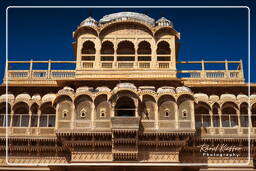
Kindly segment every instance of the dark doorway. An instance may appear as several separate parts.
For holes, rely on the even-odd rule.
[[[136,108],[135,107],[134,102],[131,98],[127,97],[122,97],[118,99],[115,107],[115,116],[125,117],[134,116],[135,116],[135,112]]]

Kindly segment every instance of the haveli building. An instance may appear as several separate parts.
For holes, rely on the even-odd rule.
[[[242,61],[178,61],[178,57],[180,33],[173,28],[172,22],[163,17],[156,21],[148,16],[133,12],[120,12],[104,16],[99,22],[90,17],[84,20],[73,33],[74,41],[73,45],[76,61],[8,61],[7,72],[0,90],[0,157],[1,169],[17,169],[24,170],[29,169],[74,170],[137,170],[146,168],[150,170],[231,170],[237,168],[248,170],[254,169],[256,128],[256,85],[252,83],[251,92],[248,92],[248,85],[244,80],[243,66]],[[178,70],[176,66],[196,64],[201,66],[196,70]],[[222,70],[209,70],[205,67],[209,64],[223,64],[226,68]],[[48,69],[38,70],[34,66],[39,63],[48,65]],[[12,65],[19,65],[24,66],[29,65],[27,69],[12,69]],[[82,165],[84,163],[98,163],[97,167]],[[60,64],[63,69],[54,69],[55,64]],[[75,65],[75,69],[68,70],[68,65]],[[177,164],[177,166],[163,166],[166,164]],[[5,85],[8,85],[8,93],[6,93]],[[139,167],[134,164],[147,164]],[[127,164],[127,166],[118,166],[118,164]],[[6,151],[9,157],[6,162]]]

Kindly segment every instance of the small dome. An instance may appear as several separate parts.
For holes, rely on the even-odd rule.
[[[117,12],[119,13],[114,13],[107,15],[106,15],[101,19],[100,19],[99,23],[102,24],[108,23],[112,21],[116,21],[119,20],[123,21],[128,19],[132,19],[144,22],[145,23],[149,24],[153,26],[155,25],[155,20],[152,18],[146,15],[141,13],[131,12]]]
[[[250,94],[250,99],[252,100],[256,100],[256,94],[252,94],[251,96]]]
[[[96,91],[101,92],[110,92],[112,90],[109,88],[104,86],[102,87],[98,87],[97,86]]]
[[[62,90],[66,91],[70,91],[74,92],[74,89],[70,87],[66,87],[68,86],[64,87]]]
[[[36,94],[32,96],[32,100],[39,101],[41,100],[41,96],[38,94]]]
[[[191,90],[187,87],[183,86],[181,87],[177,87],[176,90],[177,93],[186,92],[191,92]]]
[[[209,98],[207,94],[201,93],[198,93],[194,94],[194,97],[199,101],[208,101]]]
[[[161,17],[160,19],[156,21],[157,26],[169,26],[173,27],[173,23],[169,20],[164,17]]]
[[[53,101],[56,97],[56,95],[54,94],[47,94],[42,97],[42,102],[44,102],[42,103],[49,102]]]
[[[77,88],[76,93],[83,92],[93,91],[93,88],[91,87],[83,86],[85,87],[81,87]]]
[[[59,93],[57,94],[73,94],[74,93],[74,89],[70,87],[66,87],[68,86],[65,87],[57,92]]]
[[[8,102],[10,100],[14,100],[15,98],[16,97],[12,94],[2,94],[0,97],[0,101],[6,101],[7,98]]]
[[[16,100],[30,100],[31,98],[31,96],[30,95],[26,93],[21,93],[23,94],[20,94],[16,96]]]
[[[94,18],[90,17],[87,18],[83,21],[80,23],[80,27],[85,26],[97,26],[98,23],[97,22]]]
[[[240,100],[247,101],[248,100],[248,96],[243,94],[239,94],[238,96],[237,94],[237,99]]]
[[[117,84],[115,88],[118,88],[116,89],[121,88],[126,88],[137,89],[135,85],[131,83],[121,83]]]
[[[219,100],[219,96],[215,95],[210,95],[209,100],[210,98],[210,100],[215,102]]]
[[[165,87],[161,87],[157,89],[157,93],[175,93],[175,88],[174,87],[164,86]]]
[[[220,96],[220,100],[229,101],[235,101],[236,100],[236,96],[232,94],[223,94]]]

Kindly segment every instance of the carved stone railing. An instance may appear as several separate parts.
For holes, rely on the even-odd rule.
[[[81,61],[78,65],[76,61],[9,61],[8,64],[7,77],[5,74],[4,84],[8,78],[9,84],[30,84],[32,81],[36,84],[56,84],[56,81],[63,80],[86,79],[84,80],[91,79],[125,79],[129,78],[134,79],[171,79],[181,77],[185,84],[201,84],[203,83],[208,84],[215,83],[213,84],[224,83],[244,83],[244,77],[242,61],[192,61],[188,62],[164,61],[152,61],[153,57],[151,55],[151,61],[115,61]],[[177,71],[176,68],[176,64],[201,64],[202,68],[191,70],[192,67],[187,70],[182,69]],[[205,69],[205,64],[225,64],[225,70],[209,70]],[[25,70],[23,68],[19,70],[12,69],[8,66],[14,63],[15,64],[30,64],[29,69]],[[48,68],[44,70],[33,69],[33,64],[40,63],[48,64]],[[63,64],[63,69],[55,70],[51,65],[58,63]],[[238,64],[237,70],[233,68],[229,69],[228,64]],[[72,64],[74,68],[73,70],[68,70],[67,64]],[[117,56],[125,57],[125,55],[119,55]],[[128,55],[129,57],[133,55]]]
[[[213,80],[217,83],[222,82],[228,83],[226,82],[240,82],[240,83],[244,82],[244,77],[242,61],[188,61],[190,62],[181,61],[176,63],[181,65],[188,64],[200,64],[201,66],[200,70],[181,70],[177,71],[179,77],[183,79],[188,83],[203,83],[212,83]],[[209,70],[205,68],[205,64],[221,64],[225,65],[225,70],[221,69],[220,71],[216,65],[216,68]],[[229,67],[229,64],[236,64],[237,68],[236,69],[232,68],[230,71]],[[193,65],[192,67],[189,68],[193,68]]]
[[[112,117],[111,120],[112,129],[139,129],[139,121],[140,123],[139,117]]]
[[[15,136],[29,136],[33,137],[48,136],[55,136],[55,128],[53,127],[6,127],[0,127],[0,136],[6,136],[6,131],[8,137]]]
[[[202,127],[204,128],[199,128],[197,131],[201,137],[205,137],[210,138],[210,137],[215,138],[248,138],[249,136],[249,131],[251,130],[251,137],[252,136],[254,136],[253,129],[252,131],[251,128],[245,127],[231,127],[233,128],[225,127]]]

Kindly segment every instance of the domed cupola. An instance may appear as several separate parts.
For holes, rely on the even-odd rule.
[[[104,24],[114,21],[123,21],[131,19],[143,22],[152,26],[156,25],[155,24],[155,20],[152,18],[146,15],[141,13],[131,12],[118,12],[116,13],[111,14],[107,15],[106,15],[101,19],[99,21],[100,24]]]
[[[160,19],[156,21],[157,26],[169,26],[173,27],[173,23],[169,20],[164,17],[161,17]]]
[[[86,18],[84,21],[83,20],[80,24],[80,27],[85,26],[97,26],[98,22],[93,18],[91,17]]]

